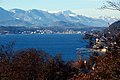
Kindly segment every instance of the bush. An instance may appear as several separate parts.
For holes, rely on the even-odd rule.
[[[35,49],[26,49],[24,50],[23,50],[15,52],[15,55],[12,56],[11,59],[7,59],[8,55],[4,55],[6,54],[2,52],[0,56],[0,80],[65,80],[71,78],[76,71],[76,69],[72,67],[71,66],[69,63],[66,63],[62,60],[61,55],[57,55],[54,57],[52,57],[46,53],[42,51]]]

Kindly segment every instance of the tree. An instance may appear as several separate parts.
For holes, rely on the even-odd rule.
[[[105,3],[101,8],[102,9],[107,9],[120,11],[120,2],[108,1],[106,1],[106,5]]]

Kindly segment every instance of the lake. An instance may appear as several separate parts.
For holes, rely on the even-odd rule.
[[[14,49],[17,50],[23,49],[26,48],[35,48],[40,49],[44,51],[53,56],[58,53],[61,53],[63,57],[64,60],[74,60],[79,56],[76,53],[78,48],[85,48],[87,43],[83,40],[82,39],[83,35],[79,34],[32,34],[32,35],[18,34],[20,35],[16,34],[14,35],[1,35],[0,37],[0,41],[3,45],[4,44],[10,41],[15,41],[15,44]],[[87,54],[83,57],[86,58],[88,58],[88,56],[85,56],[88,55],[88,53],[85,53]]]

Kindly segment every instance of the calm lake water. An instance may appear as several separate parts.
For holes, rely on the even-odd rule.
[[[74,60],[79,56],[75,53],[77,52],[77,48],[85,48],[86,44],[87,44],[86,42],[82,40],[83,35],[79,34],[45,34],[39,35],[41,34],[25,35],[21,34],[19,35],[1,35],[0,37],[0,41],[3,45],[4,44],[10,41],[15,41],[15,44],[14,49],[17,50],[27,48],[35,48],[43,50],[49,54],[54,56],[55,54],[60,53],[63,55],[63,59],[66,60]],[[88,58],[88,56],[84,56],[84,58]]]

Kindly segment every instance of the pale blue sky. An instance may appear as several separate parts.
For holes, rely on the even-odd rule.
[[[66,10],[71,10],[78,14],[86,15],[89,16],[93,17],[104,16],[111,16],[120,17],[120,12],[111,11],[109,10],[99,10],[96,8],[100,8],[106,0],[0,0],[1,1],[0,3],[0,7],[2,7],[8,10],[9,9],[17,8],[26,10],[31,9],[37,9],[42,10],[40,9],[44,10],[43,9],[53,12],[55,11]]]

